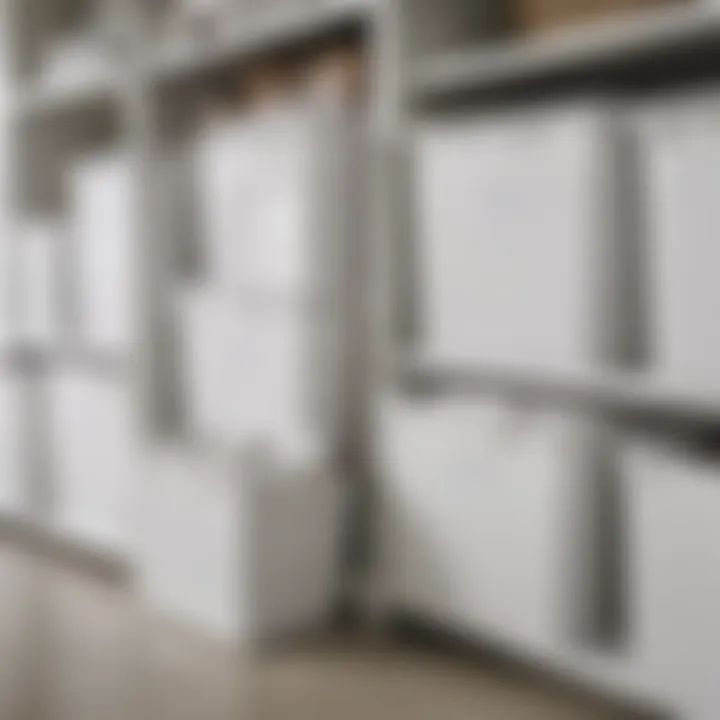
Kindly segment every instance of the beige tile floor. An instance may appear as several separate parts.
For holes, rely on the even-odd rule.
[[[618,713],[481,664],[425,650],[404,648],[379,640],[319,640],[242,657],[140,611],[126,593],[89,580],[57,566],[0,546],[0,720],[272,720],[573,720],[616,720]]]

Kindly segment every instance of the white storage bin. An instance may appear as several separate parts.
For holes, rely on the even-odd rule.
[[[143,497],[141,588],[146,601],[158,609],[194,625],[215,636],[231,642],[259,640],[287,632],[313,628],[327,622],[337,598],[341,547],[341,487],[326,471],[274,468],[266,461],[258,462],[239,454],[180,448],[162,450],[153,458]]]
[[[329,132],[319,108],[314,108],[310,102],[284,105],[258,113],[255,122],[257,126],[257,141],[264,150],[256,169],[257,195],[255,222],[247,256],[247,281],[250,286],[288,299],[302,301],[318,292],[312,282],[318,278],[317,264],[324,259],[318,254],[324,219],[333,209],[333,202],[338,200],[333,186],[323,182],[322,167],[328,158],[339,152],[334,136]]]
[[[17,262],[16,269],[20,300],[19,335],[21,339],[34,344],[54,344],[61,340],[67,329],[63,312],[67,307],[61,288],[62,277],[61,258],[62,248],[66,246],[63,228],[58,224],[39,221],[25,223],[21,230],[16,252]]]
[[[720,181],[720,99],[697,95],[677,97],[651,105],[638,114],[637,130],[643,194],[641,198],[645,214],[644,224],[648,235],[646,252],[648,260],[650,342],[655,371],[662,380],[686,389],[719,392],[720,335],[714,310],[720,300],[720,293],[714,269],[720,260],[720,249],[716,241],[716,230],[720,221],[720,210],[713,191]]]
[[[246,328],[241,313],[231,297],[219,298],[208,290],[195,290],[180,297],[179,310],[181,344],[184,367],[184,386],[187,392],[187,402],[190,426],[194,432],[204,438],[228,438],[232,441],[245,441],[252,428],[249,422],[259,398],[244,392],[249,373],[247,368],[250,363]]]
[[[28,435],[26,426],[27,420],[27,409],[26,379],[3,367],[0,371],[0,513],[17,514],[26,509],[27,489],[27,468],[26,459]]]
[[[105,53],[99,34],[95,37],[89,33],[78,33],[59,36],[48,45],[48,51],[43,59],[42,71],[40,81],[48,90],[60,92],[101,82],[106,79],[112,68],[109,56]]]
[[[0,118],[0,346],[9,338],[15,328],[11,324],[12,306],[10,302],[12,276],[11,255],[15,240],[12,204],[16,187],[16,177],[10,159],[14,150],[11,112],[4,112]],[[8,52],[0,60],[0,97],[7,98],[11,97],[12,88]],[[0,35],[3,42],[10,38],[10,28],[5,27]]]
[[[453,624],[461,629],[518,646],[529,652],[551,649],[569,638],[576,618],[583,612],[583,599],[577,587],[581,581],[580,567],[588,548],[585,526],[583,448],[590,429],[577,417],[516,412],[496,402],[452,402],[439,405],[395,407],[385,419],[385,457],[393,540],[394,595],[404,605]]]
[[[382,426],[383,453],[388,510],[388,539],[393,545],[386,548],[392,555],[388,576],[391,597],[406,606],[458,624],[473,622],[467,613],[486,608],[486,598],[475,595],[468,586],[476,575],[482,575],[488,549],[485,539],[487,504],[474,500],[480,484],[488,482],[489,454],[484,440],[497,414],[493,406],[451,405],[417,406],[411,403],[400,403],[386,408]],[[468,576],[467,559],[469,555],[475,566]]]
[[[181,44],[196,41],[202,42],[235,30],[237,25],[231,21],[236,19],[234,11],[239,0],[173,0],[166,8],[168,34],[171,40]]]
[[[696,720],[711,720],[720,716],[720,688],[716,678],[720,661],[720,624],[717,613],[720,606],[720,568],[717,561],[717,550],[720,545],[720,461],[700,458],[680,449],[638,440],[628,445],[625,454],[625,471],[630,533],[631,627],[635,651],[680,717]]]
[[[118,379],[95,376],[82,369],[59,369],[47,379],[51,479],[54,504],[54,523],[59,530],[100,549],[125,552],[131,549],[133,508],[142,471],[140,427],[137,422],[134,391],[131,384]]]
[[[13,243],[10,239],[10,233],[5,225],[1,231],[3,236],[0,242],[0,348],[2,348],[17,336],[18,329],[17,318],[15,314],[12,299],[17,293],[17,288],[12,260],[13,256]],[[0,203],[2,203],[2,186],[3,180],[0,175]],[[0,125],[0,133],[3,130]],[[2,151],[0,146],[0,158]],[[0,212],[3,212],[1,204]],[[1,219],[0,223],[5,223]]]
[[[614,273],[616,243],[615,210],[612,198],[614,171],[613,117],[609,111],[589,104],[537,112],[428,123],[421,128],[416,148],[418,184],[416,193],[417,229],[421,249],[420,270],[424,336],[421,347],[428,357],[447,363],[485,362],[565,370],[584,370],[617,351],[609,302],[599,300],[613,294],[619,273]]]
[[[195,433],[201,437],[233,447],[255,440],[271,442],[289,452],[311,440],[314,433],[311,418],[311,321],[305,314],[240,302],[236,296],[207,289],[197,289],[185,294],[181,301],[182,330],[190,422]]]
[[[241,283],[245,269],[243,252],[252,228],[253,204],[257,182],[254,178],[257,166],[257,149],[254,143],[255,136],[253,124],[244,118],[235,116],[231,118],[218,118],[203,128],[197,141],[196,154],[197,185],[199,201],[199,222],[202,246],[206,248],[209,278],[223,286],[232,288]]]
[[[232,4],[234,0],[176,0],[177,11],[181,13],[186,13],[190,14],[219,13],[223,7],[226,7]]]
[[[247,114],[220,118],[210,123],[201,131],[197,146],[198,192],[200,199],[201,230],[208,247],[209,278],[227,289],[251,290],[289,301],[303,302],[318,289],[314,287],[322,234],[326,227],[325,217],[335,211],[334,202],[340,201],[329,167],[346,148],[340,146],[344,136],[329,124],[345,122],[342,113],[331,114],[321,107],[299,102],[282,103]]]
[[[77,336],[84,345],[129,353],[136,345],[138,340],[138,294],[141,292],[138,238],[136,219],[139,209],[136,199],[136,180],[131,157],[119,153],[93,156],[80,160],[69,172],[71,204],[71,230],[74,250],[73,283],[77,308]]]

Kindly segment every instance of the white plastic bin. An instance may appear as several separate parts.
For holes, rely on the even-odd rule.
[[[0,368],[0,514],[16,515],[27,509],[27,472],[26,453],[28,449],[27,417],[28,407],[26,387],[27,380],[6,368]]]
[[[61,92],[83,87],[104,81],[112,68],[110,60],[105,52],[99,37],[86,33],[67,33],[57,37],[48,43],[41,70],[40,82],[47,88],[48,92]]]
[[[208,279],[226,290],[249,290],[287,302],[303,302],[318,295],[317,279],[323,280],[318,268],[344,239],[331,220],[347,202],[337,171],[339,160],[351,152],[348,116],[337,108],[326,107],[321,103],[294,101],[277,103],[243,115],[219,116],[201,129],[196,147],[201,234],[207,247]]]
[[[649,293],[650,348],[655,371],[662,381],[690,390],[719,392],[720,340],[714,309],[720,300],[715,268],[720,260],[720,249],[716,241],[716,231],[720,218],[720,211],[713,190],[720,181],[720,96],[687,94],[668,98],[642,109],[637,116],[637,132],[642,191],[640,207],[645,210],[644,224],[647,234],[646,247]]]
[[[631,627],[635,652],[679,716],[691,720],[711,720],[720,716],[720,686],[717,681],[720,664],[720,622],[717,617],[720,604],[720,566],[717,559],[720,546],[720,461],[703,457],[678,447],[664,446],[656,442],[638,440],[628,444],[624,457],[630,533]]]
[[[295,107],[288,105],[240,116],[216,120],[203,129],[197,148],[201,227],[207,243],[210,277],[227,289],[255,289],[292,297],[306,289],[321,200],[314,165],[319,147],[309,108],[299,104]]]
[[[58,530],[93,547],[123,553],[131,551],[133,507],[137,494],[141,489],[142,458],[140,427],[137,421],[134,390],[131,384],[120,379],[93,375],[83,368],[61,368],[47,378],[50,456],[49,464],[54,510],[54,522]]]
[[[139,211],[137,200],[137,184],[131,156],[120,153],[89,156],[79,161],[69,172],[71,204],[71,229],[74,253],[73,278],[78,321],[76,332],[81,342],[87,346],[127,353],[135,349],[139,338],[139,306],[138,295],[141,291],[138,237],[135,219]]]
[[[386,499],[391,517],[386,521],[390,543],[385,548],[392,553],[391,594],[398,603],[475,634],[521,647],[525,652],[544,651],[569,640],[576,617],[582,617],[581,568],[584,553],[588,552],[584,498],[583,451],[589,425],[576,417],[516,410],[494,402],[455,401],[424,406],[408,403],[388,409],[384,424]]]
[[[35,344],[52,344],[62,340],[67,328],[65,311],[68,307],[62,292],[62,277],[61,258],[62,248],[66,246],[65,239],[66,230],[61,224],[36,220],[32,220],[21,227],[20,236],[16,248],[17,263],[15,267],[17,285],[20,298],[19,336],[22,340]]]
[[[0,350],[11,343],[15,338],[19,329],[16,314],[13,307],[12,298],[13,294],[17,292],[16,277],[14,273],[13,261],[14,244],[11,239],[12,235],[6,228],[8,227],[7,221],[0,218],[0,230],[3,236],[0,242]],[[2,170],[0,170],[0,204],[2,202],[3,184]],[[0,140],[0,157],[2,157],[2,140]],[[0,134],[2,131],[2,124],[0,120]],[[0,205],[0,212],[3,212],[2,204]]]
[[[217,118],[203,128],[198,137],[195,160],[199,206],[199,227],[202,245],[206,250],[209,275],[212,281],[220,283],[225,288],[234,288],[242,281],[244,270],[244,257],[252,226],[254,190],[253,175],[257,169],[257,149],[252,142],[255,138],[253,124],[241,117]]]
[[[146,601],[152,606],[228,642],[256,641],[286,633],[319,627],[329,619],[339,592],[339,562],[341,550],[341,486],[326,470],[296,470],[270,467],[274,464],[223,451],[171,448],[158,452],[151,462],[142,505],[141,562],[141,589]]]
[[[419,266],[424,314],[423,352],[432,359],[448,363],[492,362],[506,365],[576,371],[586,370],[620,349],[621,329],[613,326],[612,305],[604,299],[616,293],[619,274],[611,268],[623,266],[618,251],[614,187],[616,154],[613,113],[599,105],[577,104],[526,114],[510,113],[426,123],[420,127],[416,147],[416,221],[421,254]]]
[[[231,294],[204,288],[188,292],[180,299],[181,331],[190,424],[196,436],[233,447],[258,439],[276,444],[288,451],[312,435],[311,409],[312,405],[312,323],[305,314],[275,307],[253,306],[252,302],[244,302]]]

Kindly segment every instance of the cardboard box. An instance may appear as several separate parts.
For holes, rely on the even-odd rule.
[[[367,95],[368,79],[368,62],[364,52],[358,48],[351,46],[336,48],[321,54],[312,62],[307,70],[307,79],[311,92],[322,95],[329,95],[350,102],[356,102],[361,100]]]
[[[654,8],[687,2],[689,0],[516,0],[516,21],[519,31],[524,34],[536,34],[569,26],[603,20],[610,17]]]

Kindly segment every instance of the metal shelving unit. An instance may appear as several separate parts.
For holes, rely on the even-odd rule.
[[[386,247],[377,250],[389,269],[385,294],[388,319],[379,336],[387,379],[384,395],[389,404],[380,411],[417,430],[433,449],[417,451],[432,465],[443,451],[443,442],[455,448],[452,431],[442,426],[443,418],[460,434],[469,430],[460,424],[463,418],[482,417],[481,407],[504,407],[517,424],[497,441],[500,445],[533,433],[535,419],[557,412],[596,423],[596,451],[617,469],[621,438],[638,430],[687,439],[710,439],[711,446],[720,425],[720,397],[698,388],[672,384],[653,374],[651,366],[632,371],[609,365],[572,373],[545,367],[496,365],[488,362],[457,364],[443,362],[424,347],[416,276],[418,239],[413,223],[412,176],[408,139],[423,122],[510,109],[519,113],[569,98],[599,96],[632,100],[698,85],[718,84],[717,44],[720,39],[720,6],[707,2],[686,3],[527,38],[513,37],[470,22],[479,3],[456,0],[401,0],[394,5],[396,56],[395,100],[385,107],[392,157],[388,196],[383,215]],[[546,663],[566,677],[576,678],[650,709],[662,703],[660,690],[635,652],[628,634],[618,627],[614,646],[603,646],[588,636],[576,643],[565,641],[547,652]],[[468,459],[454,458],[445,465],[448,475],[423,478],[422,460],[412,465],[427,494],[415,502],[438,521],[434,532],[457,538],[456,528],[450,528],[449,512],[459,513],[456,493],[478,498],[468,490]],[[623,531],[623,511],[616,506],[603,537],[610,546]],[[417,600],[422,617],[428,602],[442,603],[444,593],[419,580],[426,595]],[[386,508],[385,535],[390,551],[399,553],[391,508]],[[389,504],[412,492],[408,477],[388,490]],[[392,587],[399,568],[390,561],[385,571],[385,585]],[[609,575],[606,591],[621,594],[622,581]],[[467,438],[457,444],[473,458]],[[443,437],[435,445],[430,426]],[[522,521],[533,522],[527,509]],[[503,484],[500,476],[487,481]],[[436,552],[450,553],[446,545]]]
[[[501,397],[510,396],[532,403],[574,407],[597,412],[640,415],[680,420],[716,427],[720,421],[720,398],[707,393],[659,382],[646,373],[599,371],[593,374],[570,374],[548,370],[478,364],[460,366],[439,362],[416,360],[402,365],[399,374],[411,394],[430,402],[435,398]]]
[[[649,64],[666,71],[671,66],[684,68],[687,62],[711,49],[720,37],[720,9],[711,5],[691,4],[677,7],[639,11],[628,16],[565,30],[555,31],[537,39],[501,40],[429,54],[418,61],[410,73],[408,81],[410,97],[418,103],[449,100],[454,96],[469,94],[479,95],[516,89],[530,91],[542,83],[569,78],[577,82],[594,74],[603,73],[604,79],[628,77]]]
[[[559,31],[528,39],[482,37],[476,41],[448,42],[416,52],[406,63],[403,77],[404,127],[409,129],[426,113],[432,116],[503,105],[507,100],[528,107],[566,96],[597,94],[637,99],[637,90],[675,89],[699,82],[713,82],[713,64],[720,33],[720,8],[716,4],[697,2],[672,7],[639,11],[621,17]],[[395,377],[409,381],[408,387],[426,391],[433,396],[489,393],[532,395],[549,403],[581,405],[589,410],[647,414],[651,412],[670,419],[697,421],[711,425],[720,424],[720,399],[691,388],[667,384],[648,372],[625,372],[609,369],[582,375],[571,375],[528,367],[502,368],[485,365],[450,367],[423,356],[422,351],[402,351],[395,367]],[[400,219],[399,239],[404,248],[413,247],[412,230]],[[407,287],[407,271],[402,260],[398,269],[399,287]],[[401,298],[403,318],[416,312]]]
[[[66,113],[82,112],[97,106],[115,101],[119,103],[123,85],[121,77],[112,76],[105,79],[99,79],[77,87],[67,88],[59,88],[33,87],[19,90],[14,105],[14,114],[18,122]]]
[[[282,16],[262,17],[248,23],[239,18],[237,25],[225,30],[218,40],[207,44],[201,43],[194,47],[180,47],[166,46],[161,42],[158,52],[150,54],[144,69],[148,78],[161,82],[182,79],[188,75],[210,72],[219,67],[240,63],[244,60],[293,50],[303,46],[312,45],[372,22],[376,16],[374,2],[364,1],[331,3],[326,5],[290,8]]]
[[[415,310],[404,286],[415,240],[408,206],[407,135],[425,106],[485,103],[506,92],[531,102],[545,97],[546,88],[575,89],[589,79],[615,87],[632,86],[640,76],[661,75],[675,81],[678,69],[692,67],[702,76],[720,36],[720,10],[700,5],[653,12],[615,22],[560,33],[538,40],[501,39],[477,21],[477,0],[374,0],[317,4],[290,10],[283,17],[242,19],[221,37],[181,46],[152,35],[140,1],[108,0],[125,23],[128,51],[106,78],[63,90],[39,87],[27,70],[11,76],[8,129],[21,152],[13,152],[14,171],[26,171],[25,145],[33,143],[27,128],[47,128],[51,135],[60,118],[70,123],[109,109],[118,119],[117,141],[134,157],[143,200],[138,217],[143,250],[141,301],[145,321],[137,359],[129,362],[84,348],[60,347],[26,352],[20,343],[4,354],[15,369],[34,379],[57,364],[96,373],[119,372],[131,384],[151,442],[168,435],[165,355],[157,346],[165,340],[169,284],[173,278],[167,255],[171,241],[157,208],[161,178],[158,167],[169,145],[161,119],[169,113],[163,91],[254,60],[320,45],[327,40],[361,30],[371,63],[369,99],[373,144],[369,187],[373,210],[368,241],[371,256],[369,313],[374,323],[368,345],[368,385],[365,434],[358,444],[365,456],[367,504],[374,505],[383,540],[393,535],[392,525],[387,527],[380,459],[373,448],[378,434],[374,411],[388,399],[403,394],[420,407],[428,400],[486,394],[527,397],[547,407],[571,404],[595,414],[658,414],[684,421],[720,424],[720,398],[661,385],[647,375],[606,372],[577,376],[530,369],[486,366],[450,367],[423,357],[419,350],[406,353],[404,319]],[[566,655],[561,663],[568,672],[616,687],[627,679],[628,658]],[[373,579],[358,578],[355,589],[372,608],[383,614],[395,600],[388,588],[393,570],[380,563]],[[45,509],[31,508],[26,525],[47,528]],[[22,210],[16,197],[10,210],[17,221]],[[28,33],[11,30],[22,46]],[[13,0],[16,10],[25,0]],[[34,169],[42,177],[46,167]]]
[[[37,426],[37,437],[45,438],[44,393],[39,388],[52,373],[68,371],[126,383],[148,443],[163,442],[178,432],[177,403],[172,379],[168,379],[172,348],[167,345],[170,329],[168,311],[175,281],[171,258],[172,232],[167,227],[162,198],[162,164],[169,150],[163,122],[175,85],[196,87],[196,81],[211,80],[216,72],[241,71],[250,60],[272,59],[288,52],[309,52],[326,46],[328,41],[361,36],[364,43],[375,44],[382,4],[373,0],[291,3],[283,14],[264,16],[262,7],[248,14],[238,2],[233,25],[215,36],[200,38],[157,36],[148,16],[153,0],[93,0],[93,4],[111,12],[117,37],[123,47],[107,47],[112,59],[107,71],[77,83],[57,84],[45,82],[41,75],[45,36],[52,28],[47,19],[56,13],[55,0],[35,0],[31,13],[23,0],[11,0],[3,17],[5,34],[12,40],[2,49],[8,56],[7,136],[12,172],[23,178],[21,190],[14,192],[6,210],[14,229],[35,213],[63,214],[63,167],[68,162],[67,137],[83,140],[84,128],[109,117],[114,129],[108,142],[133,158],[140,199],[137,222],[142,258],[138,288],[142,320],[137,346],[131,357],[106,350],[83,346],[69,337],[56,343],[32,344],[16,338],[9,340],[2,356],[9,371],[23,376],[35,389],[31,426]],[[47,469],[33,466],[32,491],[21,517],[3,519],[26,534],[43,535],[42,542],[57,532],[51,521],[55,493]],[[58,535],[57,542],[74,547],[78,556],[97,556],[97,550],[78,540]],[[134,560],[122,550],[108,558],[115,568],[120,557],[131,568]],[[18,298],[16,293],[10,306],[16,316]],[[63,7],[72,5],[73,0],[62,0]]]

